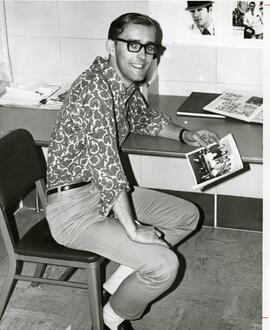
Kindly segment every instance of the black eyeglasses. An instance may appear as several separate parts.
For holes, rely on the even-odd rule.
[[[158,51],[159,47],[159,45],[152,43],[143,44],[137,41],[121,39],[122,38],[116,38],[112,39],[115,40],[127,43],[127,48],[129,52],[137,53],[138,52],[143,48],[144,48],[146,54],[152,55],[156,55]]]

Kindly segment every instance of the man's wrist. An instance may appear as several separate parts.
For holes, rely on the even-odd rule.
[[[183,143],[186,144],[185,138],[184,137],[185,135],[189,130],[185,128],[184,128],[180,131],[179,136],[180,143],[181,142]]]
[[[127,233],[130,238],[134,237],[135,233],[136,235],[137,230],[137,226],[135,222],[132,222],[132,224],[129,224],[129,225],[125,227],[125,229]]]

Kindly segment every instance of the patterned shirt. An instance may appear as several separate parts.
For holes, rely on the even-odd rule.
[[[97,57],[92,66],[79,76],[72,85],[62,107],[59,112],[53,128],[48,150],[47,185],[48,189],[77,182],[83,182],[93,181],[100,194],[99,209],[100,214],[107,216],[115,203],[120,192],[124,190],[129,190],[129,185],[123,169],[119,155],[119,149],[129,132],[148,135],[157,135],[170,121],[169,117],[149,108],[144,98],[134,83],[128,89],[106,59]]]

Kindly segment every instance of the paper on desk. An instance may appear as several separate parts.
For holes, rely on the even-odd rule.
[[[6,90],[5,94],[0,98],[0,104],[4,106],[10,106],[14,105],[16,106],[20,105],[31,106],[37,106],[39,103],[41,99],[41,95],[37,93],[27,91],[15,90],[17,89],[7,87]]]
[[[45,98],[49,97],[51,95],[61,87],[59,85],[55,85],[36,83],[31,84],[16,86],[6,87],[6,91],[0,98],[0,105],[7,106],[18,106],[39,107],[40,105],[40,101]]]
[[[41,108],[53,110],[59,110],[61,107],[67,95],[70,88],[70,84],[66,84],[60,88],[54,93],[49,97],[47,98],[46,103],[44,103],[41,107]]]

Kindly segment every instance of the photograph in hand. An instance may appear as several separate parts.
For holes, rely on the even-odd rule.
[[[235,142],[233,136],[230,134],[225,137],[221,139],[218,143],[211,144],[206,147],[198,149],[187,154],[185,154],[191,167],[196,183],[193,188],[195,189],[203,187],[235,172],[243,168],[241,157]]]

